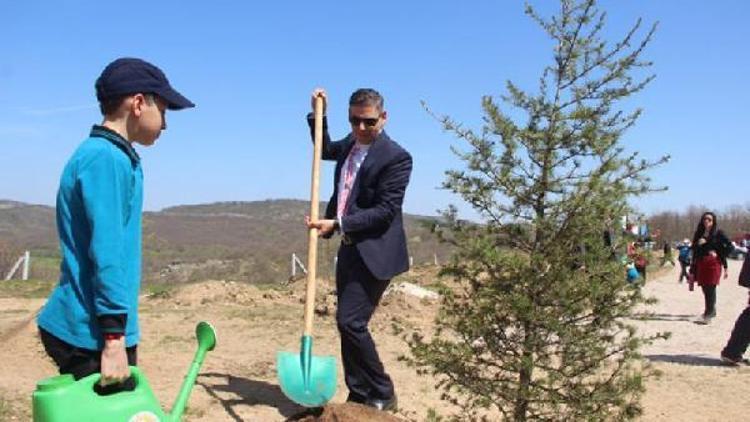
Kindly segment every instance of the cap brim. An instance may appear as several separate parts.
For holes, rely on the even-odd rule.
[[[160,92],[156,92],[167,104],[167,108],[171,110],[178,110],[195,107],[195,104],[179,93],[175,90],[171,88],[166,88]]]

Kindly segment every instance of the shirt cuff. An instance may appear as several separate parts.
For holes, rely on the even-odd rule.
[[[119,334],[124,333],[127,321],[127,314],[110,314],[106,315],[102,315],[98,317],[98,322],[102,333],[110,333]]]

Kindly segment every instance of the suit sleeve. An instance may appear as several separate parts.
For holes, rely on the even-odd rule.
[[[385,166],[377,184],[375,205],[360,212],[342,217],[341,225],[346,233],[350,233],[373,230],[382,230],[387,228],[401,209],[407,185],[409,181],[412,168],[412,157],[405,151],[400,154],[392,162]]]
[[[323,116],[323,142],[321,155],[321,159],[325,160],[334,161],[338,160],[340,154],[343,149],[344,141],[332,142],[328,130],[327,116]],[[314,144],[314,113],[308,113],[307,117],[307,121],[310,131],[311,140]]]
[[[123,244],[124,206],[127,200],[126,183],[127,174],[119,168],[111,150],[102,150],[85,165],[78,177],[80,192],[90,230],[91,239],[87,255],[92,262],[94,270],[93,278],[94,306],[95,313],[103,332],[124,332],[129,303],[126,293],[127,289],[125,284],[122,257]]]

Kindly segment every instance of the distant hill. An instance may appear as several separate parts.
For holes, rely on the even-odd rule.
[[[227,202],[170,207],[158,212],[145,212],[143,223],[144,279],[155,282],[183,282],[211,278],[223,278],[256,283],[283,281],[289,277],[292,253],[296,253],[304,264],[306,260],[307,234],[302,222],[304,216],[310,212],[307,201],[279,199],[249,202]],[[9,201],[0,201],[0,239],[16,249],[31,249],[33,255],[58,256],[54,208]],[[440,262],[449,256],[447,246],[438,243],[428,228],[430,222],[437,220],[433,217],[404,215],[410,252],[416,265],[433,263],[436,256]],[[332,278],[333,259],[338,246],[338,238],[322,240],[319,247],[319,275]],[[326,204],[321,203],[321,213]]]
[[[33,205],[14,201],[0,200],[0,240],[10,243],[17,247],[26,249],[43,250],[48,253],[57,249],[57,244],[54,208],[42,205]]]

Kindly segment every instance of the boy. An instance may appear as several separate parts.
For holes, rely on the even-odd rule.
[[[95,88],[101,111],[104,117],[102,125],[94,125],[89,136],[78,148],[66,164],[61,177],[56,206],[57,225],[62,257],[60,281],[40,313],[37,321],[45,350],[59,368],[61,374],[70,373],[77,379],[101,371],[101,386],[105,393],[134,388],[128,365],[136,365],[139,334],[137,314],[137,301],[140,284],[141,221],[143,176],[139,157],[132,143],[151,146],[166,127],[165,111],[194,107],[193,103],[173,89],[162,71],[148,62],[133,58],[121,58],[109,64],[96,81]]]
[[[678,256],[678,261],[680,265],[681,269],[680,275],[677,283],[682,283],[683,279],[687,279],[689,278],[687,269],[690,265],[691,261],[692,248],[691,247],[690,240],[685,238],[678,248],[679,253]]]

